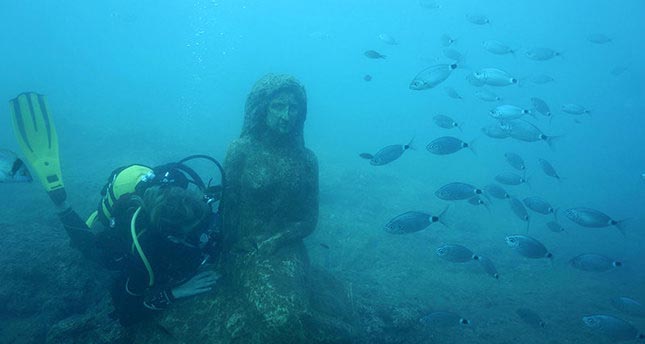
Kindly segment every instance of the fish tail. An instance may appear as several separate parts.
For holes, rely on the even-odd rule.
[[[527,108],[528,113],[527,114],[533,118],[533,119],[538,120],[537,113],[536,115],[536,111],[528,109]]]
[[[532,180],[533,175],[529,176],[526,176],[526,171],[524,171],[524,182],[531,190],[532,188],[532,186],[530,180]]]
[[[468,143],[468,147],[471,151],[473,154],[477,156],[477,151],[475,147],[475,142],[476,144],[477,139],[474,139],[469,142]]]
[[[558,214],[559,208],[555,208],[553,213],[554,215],[554,221],[558,223],[559,223],[558,218]]]
[[[624,220],[615,221],[615,223],[613,224],[620,232],[623,236],[626,236],[625,227],[626,229],[627,222],[628,222],[632,219],[622,219]]]
[[[564,135],[560,135],[556,136],[546,136],[545,140],[549,147],[552,151],[555,151],[555,141],[559,141],[563,136]]]
[[[462,127],[464,124],[464,122],[459,122],[461,123],[457,123],[456,127],[458,128],[461,133],[463,133],[463,131]]]
[[[445,220],[445,216],[447,212],[447,211],[450,207],[450,205],[447,205],[442,212],[437,216],[438,222],[442,223],[445,226],[449,228],[450,228],[450,226]]]
[[[413,136],[408,143],[408,144],[405,145],[406,149],[416,150],[416,148],[413,144],[416,136]]]
[[[486,208],[490,215],[491,214],[492,214],[490,207],[488,203],[485,203],[483,204],[485,208]]]

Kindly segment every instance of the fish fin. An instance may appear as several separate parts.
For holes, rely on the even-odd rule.
[[[483,203],[484,207],[486,208],[490,215],[491,213],[492,215],[492,211],[491,211],[489,203]]]
[[[409,148],[407,149],[416,150],[416,147],[413,145],[416,135],[412,137],[406,146]]]
[[[533,119],[538,120],[538,118],[536,113],[537,112],[529,109],[527,109],[528,113],[527,114],[533,118]]]
[[[625,233],[626,224],[632,219],[630,218],[626,218],[628,219],[624,219],[617,221],[613,224],[620,232],[623,236],[626,236],[626,231]]]
[[[468,65],[464,64],[462,64],[459,60],[457,63],[457,68],[455,69],[461,69],[466,70],[470,72],[474,71],[473,70],[473,68]]]
[[[526,170],[524,170],[524,175],[523,177],[525,181],[524,183],[531,189],[532,189],[532,184],[531,186],[530,180],[534,179],[533,178],[533,175],[527,176],[526,174]]]
[[[444,208],[444,209],[437,217],[439,222],[445,226],[449,228],[451,228],[451,226],[447,224],[447,223],[445,220],[445,216],[447,212],[447,211],[450,207],[450,205],[449,205]]]
[[[475,156],[478,156],[477,151],[475,147],[475,142],[476,142],[479,140],[476,138],[467,143],[468,145],[468,147]]]
[[[459,61],[456,61],[460,64],[464,64],[467,58],[466,58],[468,54],[467,50],[465,53],[461,54],[461,58],[462,57]]]
[[[564,135],[558,135],[556,136],[547,136],[545,140],[545,141],[549,147],[552,151],[555,151],[555,141],[558,141],[564,137]]]
[[[559,209],[560,208],[554,208],[554,213],[553,211],[554,217],[554,221],[558,223],[559,223],[558,218],[558,214],[557,216]]]

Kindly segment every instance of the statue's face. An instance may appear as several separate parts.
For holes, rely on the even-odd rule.
[[[301,107],[298,102],[296,97],[293,93],[287,92],[282,92],[275,95],[267,107],[266,125],[271,129],[280,133],[285,134],[291,132],[294,128],[301,113]]]

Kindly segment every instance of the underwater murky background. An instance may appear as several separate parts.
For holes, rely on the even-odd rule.
[[[321,207],[318,229],[307,241],[312,262],[345,281],[368,342],[399,343],[610,343],[613,339],[597,335],[584,326],[581,317],[588,314],[614,314],[645,332],[645,320],[620,313],[609,300],[624,295],[645,302],[645,267],[643,206],[645,199],[644,39],[645,2],[639,1],[417,1],[98,1],[40,1],[0,3],[0,99],[9,100],[25,90],[47,94],[58,130],[64,178],[71,201],[82,215],[94,209],[101,187],[114,167],[134,163],[154,165],[202,152],[223,160],[228,143],[240,133],[245,97],[255,81],[267,72],[292,74],[305,84],[308,94],[307,145],[318,155],[320,166]],[[76,285],[65,282],[76,274],[99,274],[69,259],[67,240],[45,193],[38,184],[0,184],[0,270],[0,343],[40,343],[51,324],[82,310]],[[554,218],[531,212],[529,235],[543,242],[555,259],[526,259],[509,248],[503,239],[509,234],[525,234],[526,223],[514,216],[506,200],[491,199],[490,210],[463,202],[445,202],[435,196],[436,189],[456,180],[482,187],[500,173],[514,171],[503,158],[507,151],[523,156],[530,185],[504,186],[515,197],[541,196],[557,208],[588,207],[600,210],[617,220],[628,219],[625,237],[616,228],[584,228],[559,215],[564,232],[556,234],[545,227]],[[552,149],[545,143],[487,138],[480,129],[495,122],[488,111],[505,103],[531,109],[531,97],[543,98],[551,107],[552,117],[527,118],[549,136],[558,136]],[[449,227],[436,223],[421,232],[399,235],[385,233],[384,226],[392,217],[413,209],[437,214],[450,204],[446,218]],[[468,82],[468,75],[486,66],[503,69],[519,79],[519,85],[487,87],[504,100],[486,103],[474,95],[481,89]],[[427,66],[452,62],[444,53],[449,47],[466,56],[445,82],[431,90],[410,90],[410,81]],[[501,277],[493,279],[475,262],[456,264],[438,258],[434,249],[445,243],[461,244],[493,260]],[[573,256],[592,251],[622,262],[624,266],[602,273],[576,270],[568,262]],[[424,148],[431,140],[447,134],[476,144],[476,155],[466,149],[450,155],[433,155]],[[386,166],[373,166],[358,155],[393,144],[406,144],[414,137],[413,148]],[[432,329],[417,320],[435,311],[451,311],[469,320],[472,325]],[[6,107],[0,117],[0,148],[18,151]],[[531,327],[516,314],[518,308],[532,309],[546,322],[544,328]],[[505,55],[490,54],[481,43],[488,40],[502,41],[517,52]],[[527,57],[527,50],[545,46],[562,54],[542,62]],[[462,123],[462,130],[438,128],[431,119],[441,113]],[[559,181],[543,174],[537,159],[549,160],[563,179]],[[592,113],[575,116],[561,111],[562,104],[580,104]],[[72,305],[55,315],[40,316],[52,305]],[[363,53],[371,49],[387,56],[383,59],[370,59]],[[589,41],[591,36],[601,34],[612,41],[602,44]],[[531,81],[544,74],[555,80],[542,85]],[[472,16],[485,16],[491,23],[476,25]],[[442,41],[444,34],[456,40],[447,48]],[[458,92],[462,99],[449,97],[446,86]],[[67,276],[52,276],[42,270],[64,271]],[[21,306],[36,299],[39,305]]]

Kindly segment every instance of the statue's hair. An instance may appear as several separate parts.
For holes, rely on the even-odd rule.
[[[284,75],[267,74],[256,82],[246,101],[244,125],[242,130],[241,137],[248,136],[255,138],[260,138],[267,134],[266,117],[267,107],[273,97],[282,92],[289,92],[295,95],[298,103],[301,107],[302,111],[291,136],[297,145],[304,146],[303,130],[307,112],[307,98],[305,89],[295,78],[289,75]]]

